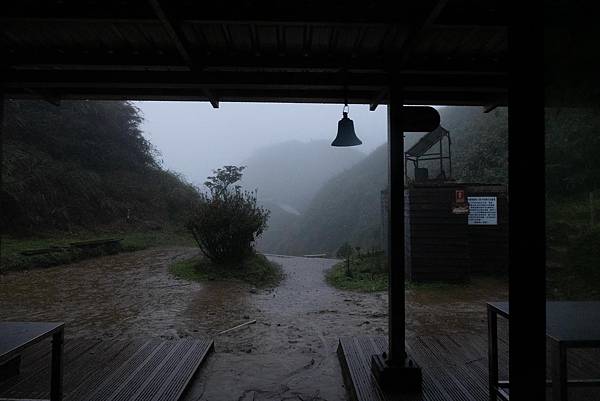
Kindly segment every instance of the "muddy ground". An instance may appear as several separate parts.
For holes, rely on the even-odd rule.
[[[338,337],[349,335],[385,335],[387,330],[387,293],[365,294],[341,291],[330,287],[324,282],[324,271],[334,264],[336,260],[275,256],[268,257],[283,267],[286,277],[276,289],[256,290],[246,284],[227,282],[192,283],[169,275],[168,268],[173,262],[197,255],[194,248],[168,248],[109,256],[65,266],[0,275],[0,320],[32,320],[63,321],[67,323],[66,337],[122,338],[146,337],[177,338],[211,336],[215,341],[215,352],[208,360],[190,388],[185,400],[346,400],[346,394],[338,361],[335,353]],[[408,335],[433,334],[441,332],[485,332],[485,301],[507,299],[506,287],[496,280],[474,285],[449,288],[421,287],[407,290],[407,315]],[[254,318],[258,322],[223,335],[219,332]]]

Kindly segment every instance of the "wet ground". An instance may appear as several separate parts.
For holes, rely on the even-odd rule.
[[[339,364],[335,353],[338,337],[348,335],[387,335],[387,293],[365,294],[341,291],[329,287],[324,281],[324,273],[336,260],[275,256],[268,257],[283,267],[286,277],[276,289],[256,290],[248,285],[226,282],[191,283],[171,276],[168,271],[169,264],[198,254],[194,248],[168,248],[110,256],[69,265],[0,276],[0,320],[33,320],[66,321],[68,337],[129,338],[149,336],[167,338],[209,336],[215,339],[216,352],[207,361],[187,395],[187,400],[346,400]],[[446,332],[483,332],[485,328],[485,301],[507,298],[506,288],[498,281],[484,281],[479,285],[446,287],[424,286],[408,290],[407,322],[410,335]],[[255,318],[257,323],[220,335],[221,331]]]

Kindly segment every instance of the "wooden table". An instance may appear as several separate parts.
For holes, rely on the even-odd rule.
[[[600,302],[546,302],[546,335],[550,344],[552,371],[552,401],[566,401],[568,397],[568,386],[600,386],[600,380],[568,380],[567,369],[567,348],[600,348]],[[487,304],[488,320],[488,349],[489,371],[489,388],[490,400],[496,401],[496,397],[500,396],[503,400],[509,400],[509,393],[504,389],[508,387],[508,382],[499,382],[498,377],[498,350],[497,319],[498,315],[509,319],[509,302],[494,302]]]
[[[52,340],[51,377],[50,401],[62,401],[63,359],[64,323],[40,322],[0,322],[0,365],[5,363],[19,356],[24,349],[42,340],[51,336]]]

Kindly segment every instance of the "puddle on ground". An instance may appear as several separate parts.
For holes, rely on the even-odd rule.
[[[387,293],[365,294],[341,291],[329,287],[324,280],[324,271],[334,264],[336,260],[272,256],[268,258],[282,265],[287,278],[277,288],[253,291],[248,284],[229,282],[192,283],[169,275],[168,267],[176,261],[198,255],[194,248],[169,248],[114,255],[63,266],[0,275],[0,320],[65,321],[66,337],[116,338],[157,337],[168,339],[191,337],[214,337],[216,350],[198,376],[187,395],[187,400],[279,400],[283,399],[344,400],[346,395],[335,351],[339,336],[387,335]],[[407,291],[407,317],[408,335],[462,332],[485,332],[485,301],[507,298],[506,288],[497,282],[446,292],[417,289]],[[254,318],[256,323],[222,335],[218,333]]]

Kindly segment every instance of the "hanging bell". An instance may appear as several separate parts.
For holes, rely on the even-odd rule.
[[[345,147],[361,145],[362,141],[357,137],[355,132],[354,125],[352,120],[348,118],[348,113],[345,109],[343,112],[343,117],[338,123],[338,128],[337,135],[331,146],[341,147]],[[345,108],[348,106],[346,104]]]

